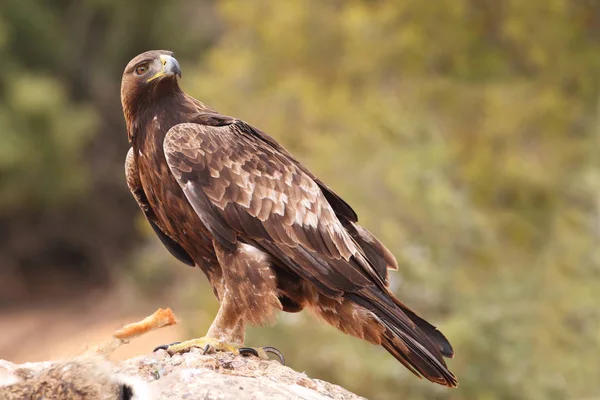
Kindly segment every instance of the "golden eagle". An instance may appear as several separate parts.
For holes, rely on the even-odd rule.
[[[180,66],[171,51],[149,51],[135,57],[126,67],[122,79],[121,100],[131,146],[126,161],[126,175],[129,188],[154,230],[168,250],[183,263],[200,267],[207,277],[220,303],[220,308],[205,337],[169,346],[169,353],[183,351],[192,346],[212,345],[215,349],[237,351],[243,343],[246,323],[259,324],[270,322],[277,311],[297,312],[307,307],[322,319],[343,332],[383,347],[412,372],[433,382],[451,387],[457,386],[457,380],[447,367],[443,357],[453,357],[453,349],[444,335],[398,300],[388,289],[388,269],[397,270],[396,259],[381,242],[357,223],[357,216],[351,207],[270,136],[241,120],[221,114],[181,91],[177,77],[181,77]]]

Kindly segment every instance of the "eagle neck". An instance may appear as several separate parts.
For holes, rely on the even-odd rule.
[[[135,150],[139,150],[149,141],[154,142],[161,147],[167,132],[171,127],[183,121],[177,121],[181,114],[178,109],[180,104],[185,101],[185,95],[176,84],[173,90],[159,90],[160,86],[144,101],[138,102],[138,107],[131,121],[131,126],[128,126],[128,131],[133,133],[131,141]]]

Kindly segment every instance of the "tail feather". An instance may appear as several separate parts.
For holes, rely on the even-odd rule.
[[[382,343],[383,347],[395,357],[399,361],[405,365],[408,363],[414,368],[408,368],[414,373],[416,371],[421,375],[431,381],[438,384],[450,387],[458,387],[458,382],[453,373],[449,371],[443,359],[438,359],[432,353],[431,349],[426,348],[424,345],[414,338],[390,324],[384,322],[388,330]]]
[[[454,356],[454,351],[449,341],[437,328],[420,317],[405,305],[393,296],[394,301],[411,320],[431,339],[438,345],[438,348],[444,357],[451,358]]]
[[[381,345],[392,355],[400,362],[411,372],[420,379],[422,379],[422,374],[415,368],[407,357],[403,352],[398,349],[398,346],[393,343],[393,334],[387,332],[383,339]]]
[[[453,354],[453,350],[446,338],[434,327],[419,317],[390,294],[385,294],[374,288],[362,290],[360,294],[345,294],[350,300],[374,313],[379,319],[386,329],[382,339],[382,346],[400,362],[418,376],[424,377],[433,382],[450,387],[458,387],[458,382],[455,376],[449,371],[443,358],[447,354]]]

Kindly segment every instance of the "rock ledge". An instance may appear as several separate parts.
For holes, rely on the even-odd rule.
[[[98,356],[84,356],[68,360],[22,364],[20,365],[0,360],[0,399],[81,399],[91,400],[100,399],[144,399],[230,400],[253,399],[358,400],[362,398],[336,385],[306,376],[274,361],[261,360],[257,358],[237,356],[230,353],[220,353],[205,355],[197,348],[185,354],[170,356],[164,350],[113,364]]]

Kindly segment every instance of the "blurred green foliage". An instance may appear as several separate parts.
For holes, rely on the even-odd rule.
[[[124,67],[132,56],[152,47],[170,47],[182,54],[198,54],[213,41],[218,29],[209,2],[164,1],[76,0],[3,0],[0,4],[0,57],[2,61],[0,80],[0,223],[0,256],[2,271],[0,283],[0,305],[37,295],[46,299],[63,294],[70,296],[91,284],[110,285],[111,270],[118,270],[120,261],[131,252],[137,237],[134,223],[137,213],[123,179],[123,161],[128,147],[120,104],[120,77]],[[207,20],[197,28],[198,14]]]
[[[182,66],[184,90],[224,113],[240,117],[275,136],[356,209],[361,223],[379,236],[398,257],[401,270],[393,276],[394,291],[408,304],[441,328],[455,346],[456,358],[448,362],[462,384],[458,390],[448,390],[417,380],[383,351],[344,336],[304,315],[282,315],[276,328],[251,329],[248,344],[277,346],[285,353],[292,367],[340,384],[371,399],[586,399],[600,396],[600,164],[600,2],[592,0],[461,0],[432,2],[367,0],[293,2],[226,0],[213,3],[120,2],[116,0],[69,2],[70,8],[7,0],[0,5],[0,46],[8,73],[0,75],[0,177],[2,184],[1,205],[31,213],[31,207],[45,210],[81,197],[94,204],[94,215],[109,215],[106,198],[123,196],[121,165],[126,146],[118,108],[119,73],[129,58],[146,49],[166,47],[175,50]],[[202,310],[192,333],[202,335],[217,307],[210,290],[199,282],[172,283],[179,296]],[[135,273],[157,289],[155,265],[176,264],[155,242],[133,255]],[[98,25],[100,33],[72,34],[69,11],[97,16],[79,29]],[[42,172],[56,193],[22,180]],[[128,234],[135,228],[130,216],[110,226]],[[94,179],[118,185],[98,198]],[[131,205],[112,202],[110,208],[132,216]],[[29,3],[50,9],[43,15],[26,8]],[[12,33],[32,28],[16,45]],[[95,163],[80,160],[89,151]],[[29,14],[40,23],[28,26]],[[34,44],[44,32],[44,45]],[[80,80],[71,77],[82,68]]]

